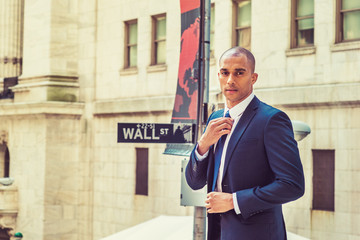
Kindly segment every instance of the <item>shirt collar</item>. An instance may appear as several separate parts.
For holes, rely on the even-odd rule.
[[[241,102],[236,105],[230,109],[226,106],[226,102],[225,104],[224,115],[225,117],[225,113],[229,110],[229,113],[232,119],[233,119],[242,114],[250,103],[254,97],[255,96],[253,92],[248,96],[248,97]]]

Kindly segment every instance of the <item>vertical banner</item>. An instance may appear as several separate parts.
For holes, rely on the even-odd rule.
[[[181,122],[192,123],[196,123],[197,116],[198,84],[199,79],[198,78],[199,64],[198,60],[199,52],[200,28],[200,0],[180,0],[181,16],[181,30],[180,53],[178,76],[178,81],[174,107],[172,117],[172,122],[175,123]]]
[[[200,0],[180,0],[181,20],[181,29],[180,54],[177,86],[174,106],[171,123],[188,123],[197,124],[198,95],[199,77],[199,62],[200,28]],[[164,154],[181,155],[189,155],[193,147],[193,144],[168,144],[165,150]]]

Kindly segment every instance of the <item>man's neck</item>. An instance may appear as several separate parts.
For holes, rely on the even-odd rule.
[[[230,112],[237,112],[239,108],[240,109],[245,109],[247,107],[254,97],[255,96],[253,92],[250,92],[252,93],[243,100],[234,106],[230,107],[228,107],[228,105],[225,101],[225,113],[228,110],[230,110]]]

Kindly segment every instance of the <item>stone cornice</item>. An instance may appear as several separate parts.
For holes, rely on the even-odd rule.
[[[360,106],[360,83],[340,83],[338,84],[330,84],[303,86],[285,87],[271,88],[255,89],[255,94],[263,101],[273,106],[287,108],[300,108],[321,107],[344,106]],[[172,111],[174,102],[174,96],[163,96],[159,97],[139,98],[126,99],[106,100],[98,101],[94,103],[94,115],[128,114],[132,113],[149,112],[168,112]],[[210,94],[214,100],[219,98],[215,97],[220,93],[213,91]]]
[[[256,89],[255,93],[259,98],[265,102],[278,107],[291,108],[325,107],[340,106],[360,106],[360,83],[340,83],[336,84],[328,84],[320,85],[302,86],[292,87],[276,88]]]
[[[15,92],[24,91],[29,91],[30,88],[36,87],[49,86],[70,87],[77,88],[79,87],[78,78],[77,76],[54,75],[53,75],[45,75],[41,76],[25,77],[19,79],[19,83],[15,86],[10,88]]]
[[[65,102],[41,102],[19,103],[0,103],[0,116],[9,116],[24,115],[43,114],[48,115],[46,114],[53,115],[71,115],[80,118],[84,111],[84,103],[72,102],[73,103]]]
[[[94,107],[94,115],[122,114],[146,112],[163,112],[172,111],[175,97],[173,96],[163,96],[159,97],[139,98],[126,99],[110,100],[106,100],[95,102]]]

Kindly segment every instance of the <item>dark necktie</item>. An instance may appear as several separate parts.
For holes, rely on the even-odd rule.
[[[227,134],[223,135],[222,135],[218,142],[216,146],[215,152],[215,156],[214,158],[215,162],[214,171],[214,177],[213,181],[212,190],[213,192],[215,190],[218,174],[221,161],[221,158],[225,141],[227,136]],[[229,111],[227,111],[225,115],[225,117],[230,117]]]

